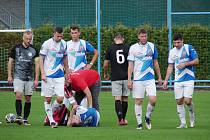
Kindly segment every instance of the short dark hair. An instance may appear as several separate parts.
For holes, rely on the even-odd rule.
[[[54,30],[54,34],[55,32],[59,33],[63,33],[63,28],[61,27],[55,27]]]
[[[119,32],[118,32],[116,33],[115,34],[115,38],[124,38],[124,37],[123,33]]]
[[[138,35],[141,34],[147,34],[147,31],[145,29],[141,28],[140,30],[139,28]]]
[[[183,37],[181,33],[174,33],[173,41],[174,39],[174,41],[179,40],[183,40]]]
[[[74,26],[73,24],[70,28],[70,30],[76,30],[76,28],[79,32],[80,30],[79,26],[74,24]]]

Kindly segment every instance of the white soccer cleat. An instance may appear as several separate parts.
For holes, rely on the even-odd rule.
[[[187,125],[185,124],[181,124],[176,128],[187,128]]]
[[[152,128],[150,118],[145,117],[145,122],[146,128],[150,130]]]
[[[194,121],[190,121],[190,128],[194,128],[195,126],[195,121],[193,120]]]
[[[139,130],[142,130],[142,124],[138,124],[137,128],[135,129]]]

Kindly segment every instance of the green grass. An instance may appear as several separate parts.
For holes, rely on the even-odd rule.
[[[175,129],[179,122],[178,117],[176,113],[176,106],[173,94],[169,93],[158,93],[158,102],[154,112],[152,116],[152,130],[145,130],[145,126],[143,130],[136,130],[136,121],[134,113],[134,103],[132,98],[130,96],[129,103],[129,107],[127,115],[127,120],[129,121],[129,125],[125,126],[117,126],[117,118],[115,114],[114,107],[114,103],[113,98],[110,93],[101,93],[100,97],[101,113],[101,117],[100,126],[95,128],[74,128],[60,127],[57,129],[52,129],[49,127],[43,125],[43,119],[45,115],[43,105],[43,99],[40,95],[40,92],[36,92],[32,98],[32,106],[31,113],[29,119],[32,124],[31,126],[19,126],[16,124],[6,124],[4,118],[7,113],[15,113],[15,108],[14,104],[15,98],[12,92],[0,92],[0,119],[3,123],[0,126],[0,140],[37,140],[41,139],[46,140],[52,140],[56,139],[61,140],[67,139],[72,140],[78,140],[82,139],[87,140],[129,140],[134,140],[138,139],[145,140],[206,140],[210,139],[210,93],[203,93],[196,92],[194,95],[194,100],[196,112],[196,128],[180,129]],[[146,104],[147,99],[145,98],[143,113],[145,114],[145,110]]]

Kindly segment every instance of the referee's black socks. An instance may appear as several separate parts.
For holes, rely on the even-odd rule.
[[[22,112],[22,101],[20,100],[16,100],[15,104],[16,110],[17,115],[20,116],[21,116]]]
[[[115,110],[118,117],[119,122],[121,119],[123,119],[123,113],[122,104],[120,100],[115,100]]]

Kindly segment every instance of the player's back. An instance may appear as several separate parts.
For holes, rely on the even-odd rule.
[[[126,45],[122,44],[115,44],[113,45],[109,48],[108,48],[106,56],[106,60],[109,60],[111,65],[111,79],[112,81],[121,80],[126,80],[127,78],[127,73],[128,63],[127,58],[129,50],[130,47]]]

